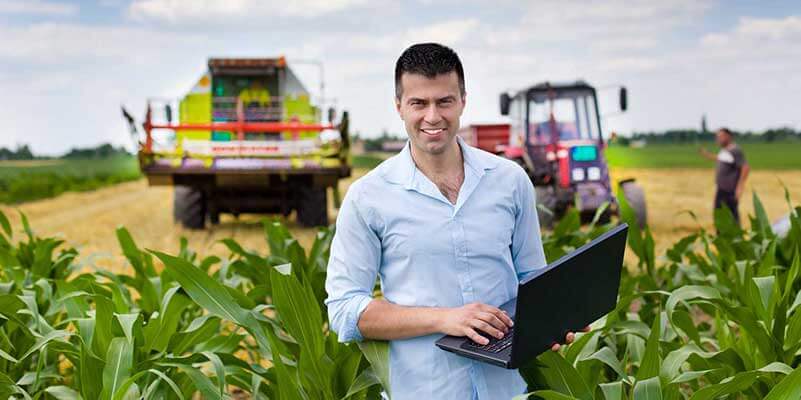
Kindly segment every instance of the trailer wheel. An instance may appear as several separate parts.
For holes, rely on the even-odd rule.
[[[327,192],[326,187],[319,188],[310,186],[302,186],[297,189],[298,200],[297,213],[297,219],[300,224],[306,227],[328,226],[327,199]]]
[[[637,184],[633,179],[630,179],[619,182],[626,200],[634,212],[638,224],[641,229],[644,229],[647,223],[647,213],[645,196],[644,191],[641,186]]]
[[[174,206],[173,213],[175,222],[180,223],[185,227],[191,229],[202,229],[205,227],[206,207],[205,197],[202,191],[198,188],[187,186],[174,186]]]

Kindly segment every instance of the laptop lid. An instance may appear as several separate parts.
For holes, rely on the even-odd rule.
[[[551,347],[554,342],[563,342],[567,332],[580,330],[613,310],[616,305],[628,229],[627,223],[614,228],[581,247],[550,264],[538,274],[527,279],[519,284],[515,313],[515,333],[513,338],[511,366],[516,368],[529,361]]]

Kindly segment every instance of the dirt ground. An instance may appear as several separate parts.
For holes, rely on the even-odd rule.
[[[224,214],[219,225],[204,231],[187,230],[172,222],[172,189],[168,187],[148,187],[144,179],[84,193],[67,193],[55,198],[27,203],[16,207],[0,206],[1,210],[10,218],[17,234],[21,231],[17,209],[25,213],[36,233],[43,236],[57,235],[79,250],[85,262],[119,272],[127,268],[115,237],[115,227],[126,226],[140,247],[160,250],[172,253],[178,252],[180,237],[186,236],[192,249],[203,255],[228,256],[227,249],[219,243],[220,239],[232,237],[245,247],[265,254],[266,245],[261,224],[262,215],[244,215],[237,219]],[[661,254],[676,240],[697,228],[699,223],[707,228],[712,226],[712,203],[714,192],[713,171],[708,169],[617,169],[612,171],[612,178],[616,180],[633,177],[644,186],[648,207],[648,217],[657,245],[657,254]],[[749,179],[746,195],[741,204],[741,215],[745,221],[752,210],[751,190],[757,190],[771,220],[775,220],[789,212],[779,180],[789,188],[794,205],[801,202],[801,171],[754,171]],[[286,222],[303,246],[309,246],[314,238],[314,230],[298,227],[291,216]],[[342,194],[355,177],[365,174],[364,170],[355,172],[354,177],[341,183]],[[696,223],[688,214],[682,214],[682,210],[693,210],[700,220]],[[329,213],[332,219],[336,215],[330,198]]]

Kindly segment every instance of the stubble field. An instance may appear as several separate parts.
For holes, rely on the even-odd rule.
[[[25,213],[35,231],[41,235],[58,235],[79,249],[86,263],[120,272],[127,268],[114,234],[115,227],[126,226],[140,246],[145,248],[177,252],[181,237],[186,237],[192,249],[203,255],[227,256],[227,249],[217,241],[229,237],[234,238],[245,247],[263,253],[267,251],[261,224],[264,215],[242,215],[238,220],[229,215],[222,215],[221,224],[203,231],[186,230],[172,221],[172,189],[168,187],[149,187],[143,179],[88,192],[66,193],[54,198],[26,203],[15,207],[0,206],[16,227],[20,217],[16,210]],[[633,176],[644,187],[647,199],[649,223],[656,241],[657,254],[662,254],[669,245],[700,226],[712,228],[712,201],[714,194],[713,170],[681,168],[657,169],[613,168],[611,172],[614,181]],[[758,170],[751,173],[741,207],[741,215],[746,222],[746,215],[753,211],[751,193],[757,191],[771,220],[775,220],[789,212],[780,181],[789,189],[792,199],[797,203],[801,198],[801,170]],[[303,246],[308,246],[313,242],[315,230],[298,226],[291,215],[286,222]],[[365,173],[367,169],[355,169],[353,177],[340,183],[343,195],[352,181]],[[329,197],[329,214],[332,220],[337,213]],[[694,220],[685,210],[692,210],[698,219]]]

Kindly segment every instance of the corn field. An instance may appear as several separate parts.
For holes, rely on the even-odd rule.
[[[175,254],[139,248],[125,227],[115,231],[120,250],[130,264],[131,273],[114,273],[94,267],[60,239],[38,236],[23,215],[16,230],[0,212],[0,397],[20,399],[380,399],[383,392],[390,397],[387,344],[380,342],[341,344],[327,326],[324,285],[332,229],[319,229],[312,245],[305,250],[280,222],[264,221],[265,252],[247,249],[232,239],[221,239],[230,256],[199,257],[184,239]],[[630,222],[629,247],[636,257],[624,271],[617,308],[558,353],[547,352],[520,370],[531,392],[519,398],[602,400],[621,399],[801,399],[801,260],[801,207],[793,207],[787,194],[792,226],[786,237],[776,237],[756,194],[750,230],[740,229],[725,209],[715,213],[715,232],[700,229],[678,241],[663,254],[656,255],[652,233]],[[542,236],[548,260],[553,260],[605,232],[611,225],[580,226],[578,213],[571,212],[551,231]],[[621,220],[633,221],[632,213],[624,202]]]

